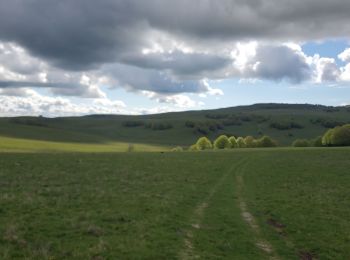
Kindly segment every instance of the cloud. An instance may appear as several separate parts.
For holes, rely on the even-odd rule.
[[[72,70],[78,70],[96,68],[101,64],[119,61],[122,54],[136,52],[143,48],[151,47],[147,35],[153,31],[159,31],[184,41],[205,42],[209,46],[212,42],[231,41],[242,41],[254,39],[267,40],[288,41],[323,39],[331,37],[344,37],[350,34],[349,21],[350,2],[346,0],[297,0],[293,1],[257,0],[248,1],[236,0],[222,0],[219,5],[216,0],[200,0],[194,1],[180,0],[176,1],[166,0],[151,0],[147,1],[129,0],[103,0],[98,2],[91,0],[64,1],[44,0],[17,0],[9,2],[4,0],[0,4],[0,38],[5,41],[13,41],[26,48],[33,54],[42,58],[61,68]]]
[[[250,57],[248,57],[245,66],[243,67],[242,76],[250,78],[264,79],[278,81],[286,79],[293,83],[299,83],[311,79],[311,69],[304,54],[300,51],[284,45],[257,45],[254,54]]]
[[[68,116],[92,114],[111,114],[128,113],[125,109],[126,105],[122,101],[100,100],[94,100],[90,103],[83,103],[77,104],[66,98],[58,97],[51,97],[42,95],[32,90],[28,91],[25,96],[9,95],[3,95],[2,90],[0,92],[0,116],[36,115],[55,116]]]
[[[272,0],[223,0],[219,3],[213,0],[179,1],[161,0],[104,0],[98,1],[88,0],[62,1],[46,0],[15,0],[13,1],[0,1],[0,93],[4,99],[34,97],[30,91],[37,88],[46,88],[53,96],[68,97],[79,97],[106,100],[107,94],[102,91],[102,86],[112,90],[120,87],[135,93],[154,93],[146,96],[160,103],[179,108],[201,106],[191,98],[192,93],[203,96],[214,95],[223,95],[222,90],[213,88],[207,83],[213,80],[221,80],[233,78],[251,82],[266,80],[277,82],[286,81],[292,84],[334,82],[350,82],[350,48],[339,54],[338,58],[345,63],[339,65],[334,57],[307,56],[298,43],[310,40],[321,40],[348,36],[350,32],[349,22],[350,2],[346,0],[282,0],[278,1]],[[102,107],[107,105],[94,103]]]
[[[344,62],[350,62],[350,48],[345,49],[342,53],[341,52],[338,56],[339,59]]]
[[[123,57],[123,62],[138,67],[147,69],[164,70],[169,71],[173,75],[182,78],[202,78],[211,74],[214,72],[225,68],[232,63],[232,59],[230,57],[226,57],[213,54],[203,53],[186,53],[176,49],[175,51],[146,53],[140,54],[138,53],[128,57]]]
[[[153,100],[155,100],[159,103],[164,103],[174,105],[175,107],[182,108],[188,108],[199,107],[203,105],[204,104],[203,102],[199,102],[192,100],[189,96],[180,94],[172,95],[162,95],[154,92],[146,91],[142,91],[142,94]]]
[[[116,64],[108,65],[101,70],[102,75],[107,75],[110,79],[110,84],[115,87],[116,86],[121,86],[131,91],[140,91],[144,90],[158,93],[163,94],[190,93],[197,93],[206,92],[209,90],[207,85],[201,80],[179,80],[175,77],[166,71],[150,69],[146,69],[128,65]]]

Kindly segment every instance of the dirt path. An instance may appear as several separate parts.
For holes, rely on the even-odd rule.
[[[243,166],[239,168],[236,172],[236,188],[238,203],[241,213],[241,215],[243,219],[254,233],[255,238],[256,242],[255,245],[272,259],[276,260],[280,259],[276,253],[275,252],[271,244],[263,237],[261,233],[260,228],[253,215],[250,213],[245,200],[243,196],[244,182],[243,176],[245,167],[246,167],[246,163]]]
[[[239,168],[242,163],[243,165],[243,159],[241,161],[232,165],[226,173],[224,173],[221,177],[215,184],[210,191],[208,195],[205,200],[198,204],[194,210],[192,218],[190,221],[191,224],[189,229],[185,231],[184,245],[182,250],[179,255],[179,258],[184,260],[189,259],[196,259],[200,256],[196,254],[194,250],[193,242],[194,231],[201,228],[201,224],[205,211],[208,206],[211,199],[221,185],[230,174],[234,171]]]
[[[243,176],[246,165],[246,159],[241,159],[238,163],[234,163],[227,172],[223,174],[219,180],[214,185],[205,199],[200,203],[196,207],[193,212],[193,215],[190,221],[190,228],[185,231],[184,244],[182,249],[179,255],[179,259],[197,259],[201,257],[195,253],[193,243],[193,239],[195,230],[200,229],[202,220],[204,215],[205,215],[205,211],[208,207],[211,199],[216,192],[220,186],[226,179],[230,174],[234,174],[236,177],[236,183],[234,187],[236,191],[238,206],[240,210],[242,218],[247,224],[254,234],[254,238],[256,247],[263,251],[269,259],[276,260],[280,259],[274,250],[271,244],[263,237],[261,233],[260,228],[253,215],[250,213],[245,200],[243,196],[244,182]]]

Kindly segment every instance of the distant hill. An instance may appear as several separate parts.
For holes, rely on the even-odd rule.
[[[350,107],[331,107],[319,105],[299,104],[274,104],[258,104],[247,106],[241,106],[210,110],[178,112],[149,115],[132,116],[118,115],[93,115],[78,117],[67,117],[55,118],[33,117],[0,118],[0,136],[17,138],[58,142],[97,143],[117,142],[150,144],[157,145],[189,145],[195,142],[198,137],[205,135],[212,139],[221,134],[240,136],[250,135],[257,137],[264,135],[268,135],[275,139],[282,145],[288,145],[297,138],[313,138],[323,134],[329,128],[350,122]]]

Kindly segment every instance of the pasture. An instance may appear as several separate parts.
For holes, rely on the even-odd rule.
[[[350,148],[274,148],[270,149],[249,149],[211,152],[150,153],[0,153],[0,259],[192,259],[198,257],[204,259],[350,259],[350,209],[349,205],[350,195]]]

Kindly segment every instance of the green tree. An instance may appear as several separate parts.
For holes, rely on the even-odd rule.
[[[203,150],[212,149],[213,147],[211,141],[206,137],[201,137],[201,139],[200,137],[196,143],[197,149],[199,150]]]
[[[245,147],[250,148],[256,147],[255,146],[255,141],[254,137],[250,136],[246,136],[244,139]]]
[[[340,127],[336,127],[333,129],[333,133],[331,141],[331,144],[335,146],[350,146],[350,124],[348,124]]]
[[[310,145],[309,141],[305,139],[296,139],[292,144],[293,147],[309,147]]]
[[[322,144],[325,146],[331,146],[332,144],[333,129],[328,130],[323,136],[322,139]]]
[[[238,137],[236,141],[237,143],[237,147],[240,148],[245,148],[245,143],[243,137]]]
[[[190,151],[198,151],[197,146],[198,145],[194,144],[192,145],[187,149]]]
[[[222,135],[218,137],[214,142],[214,148],[217,149],[226,149],[231,148],[231,142],[230,142],[228,137],[226,135]]]
[[[338,126],[336,127],[327,131],[322,138],[322,144],[328,146],[350,146],[350,124],[346,124],[348,125]]]
[[[314,139],[311,141],[311,145],[314,147],[321,147],[323,146],[322,141],[322,136],[318,136],[318,137]]]
[[[264,136],[259,139],[258,139],[256,143],[257,143],[257,147],[276,147],[277,145],[277,143],[272,139],[268,136]]]
[[[229,141],[231,144],[231,148],[237,148],[238,147],[236,138],[233,136],[232,135],[229,139]]]

